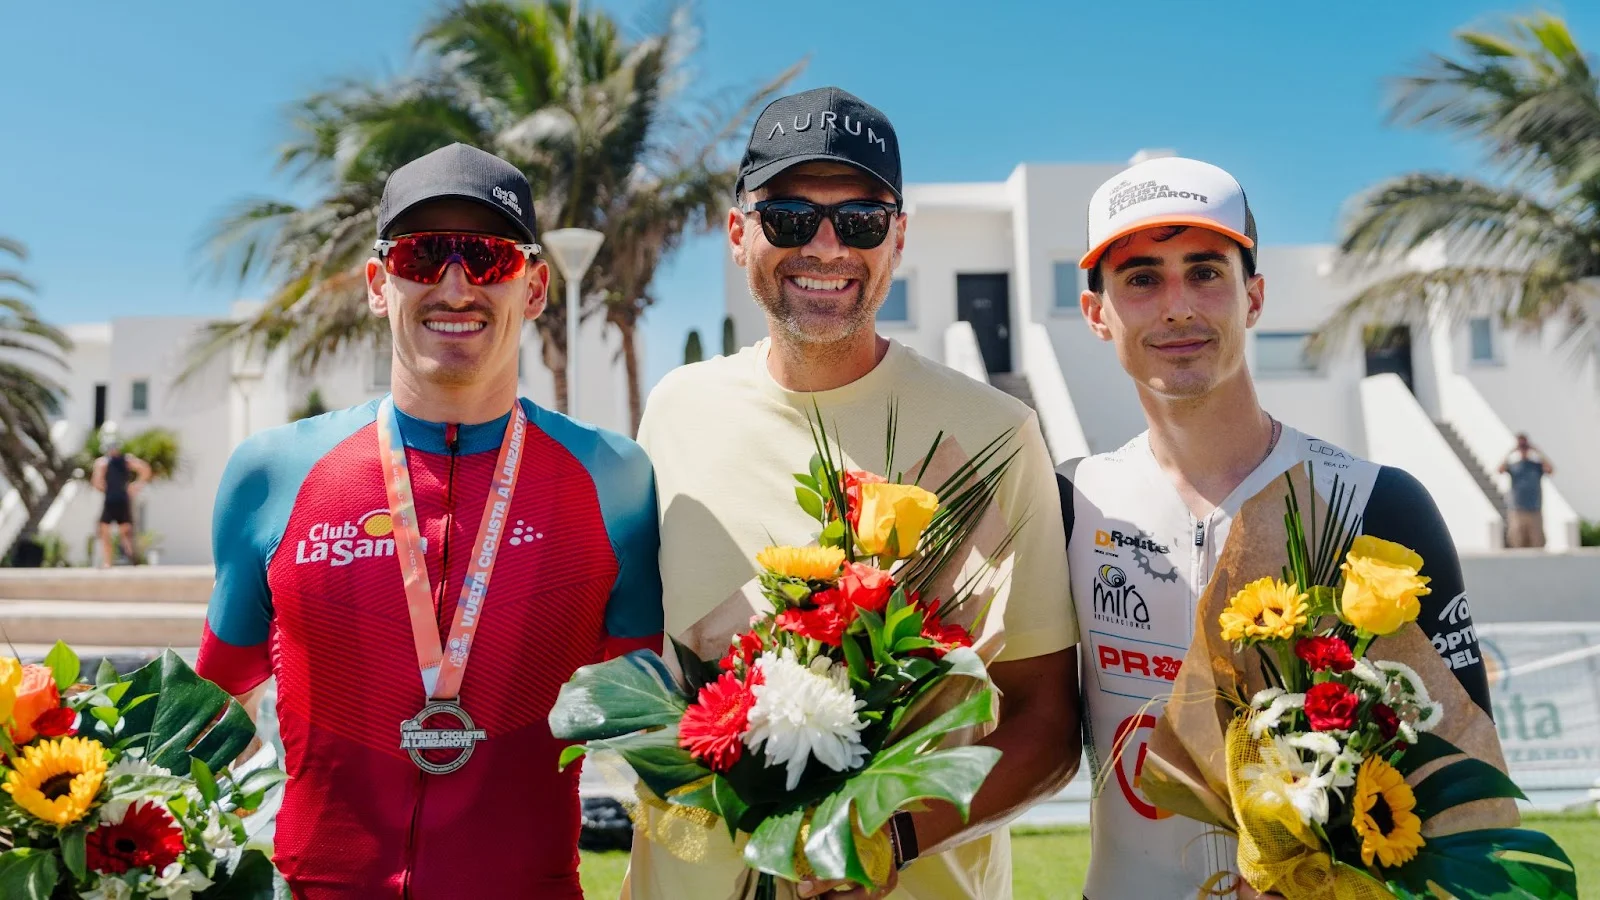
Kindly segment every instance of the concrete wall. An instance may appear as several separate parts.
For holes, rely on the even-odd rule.
[[[1247,337],[1247,356],[1263,408],[1288,424],[1359,455],[1366,453],[1366,437],[1362,421],[1359,384],[1365,373],[1363,356],[1358,344],[1344,345],[1321,361],[1316,371],[1290,374],[1262,371],[1258,363],[1256,340],[1262,333],[1301,333],[1314,331],[1349,295],[1350,287],[1336,284],[1322,274],[1333,250],[1325,246],[1261,246],[1258,255],[1258,272],[1264,276],[1266,291],[1262,315]]]
[[[1085,438],[1093,453],[1112,450],[1146,428],[1134,387],[1122,370],[1113,348],[1091,334],[1070,291],[1064,306],[1056,306],[1055,263],[1076,264],[1087,244],[1085,209],[1097,185],[1126,168],[1124,164],[1022,165],[1015,170],[1007,183],[1016,205],[1017,269],[1012,288],[1026,308],[1029,320],[1045,325],[1071,394]]]
[[[1600,622],[1600,548],[1583,548],[1560,553],[1548,553],[1536,550],[1504,550],[1488,553],[1461,552],[1461,565],[1475,623],[1544,622]]]

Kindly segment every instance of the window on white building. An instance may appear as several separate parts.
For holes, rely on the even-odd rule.
[[[140,415],[148,414],[149,408],[149,386],[147,380],[136,380],[131,383],[130,394],[130,413]]]
[[[894,278],[887,296],[877,315],[877,321],[885,323],[906,323],[910,322],[908,291],[907,281],[903,278]]]
[[[1088,290],[1088,272],[1078,266],[1076,262],[1064,261],[1054,263],[1053,268],[1054,294],[1054,308],[1059,311],[1076,311],[1080,309],[1080,298],[1083,291]]]
[[[1264,375],[1293,375],[1314,374],[1317,370],[1316,362],[1308,352],[1309,341],[1312,335],[1308,332],[1257,332],[1255,339],[1255,351],[1256,371]]]
[[[1469,326],[1471,353],[1471,361],[1476,362],[1492,362],[1496,359],[1492,323],[1486,316],[1470,319]]]

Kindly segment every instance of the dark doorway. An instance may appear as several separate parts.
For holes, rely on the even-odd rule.
[[[1379,374],[1390,373],[1398,375],[1410,391],[1414,391],[1411,334],[1408,325],[1391,326],[1367,326],[1364,335],[1366,366],[1366,375],[1370,376]]]
[[[96,384],[94,390],[94,416],[93,427],[96,431],[101,428],[106,419],[107,395],[108,388],[106,384]]]
[[[1012,372],[1009,312],[1009,277],[1007,273],[957,274],[958,320],[969,322],[975,333],[988,373],[1008,373]]]

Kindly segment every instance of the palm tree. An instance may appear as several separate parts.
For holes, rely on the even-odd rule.
[[[1505,34],[1460,31],[1457,58],[1435,56],[1419,73],[1400,80],[1390,110],[1391,119],[1407,125],[1448,130],[1482,146],[1499,177],[1493,180],[1438,173],[1410,173],[1380,184],[1361,197],[1342,232],[1340,264],[1346,273],[1377,277],[1322,326],[1319,343],[1349,332],[1358,323],[1420,316],[1436,309],[1455,319],[1488,312],[1513,327],[1534,331],[1548,322],[1565,322],[1574,349],[1593,354],[1600,272],[1600,89],[1593,67],[1562,20],[1547,13],[1512,19]],[[1442,249],[1445,264],[1421,270],[1407,263],[1412,253],[1424,247]]]
[[[486,0],[452,5],[424,28],[417,46],[429,63],[426,74],[391,85],[346,84],[306,100],[294,115],[295,139],[280,157],[280,165],[326,186],[324,199],[306,208],[260,199],[242,204],[219,223],[211,242],[217,264],[241,279],[262,274],[279,287],[258,315],[245,321],[218,325],[197,350],[191,370],[216,353],[240,341],[254,341],[263,351],[288,346],[292,362],[304,373],[351,343],[373,343],[386,326],[365,311],[363,271],[383,182],[391,170],[424,153],[457,140],[492,150],[525,170],[534,186],[540,227],[589,227],[608,234],[607,246],[594,266],[584,304],[590,315],[602,309],[620,334],[635,398],[639,393],[633,338],[655,267],[691,223],[711,223],[710,198],[731,193],[732,168],[718,153],[764,99],[789,79],[788,72],[710,127],[682,122],[678,92],[694,42],[680,10],[661,31],[629,44],[608,15],[563,2],[534,3]],[[556,380],[557,406],[567,409],[564,290],[553,284],[549,306],[537,322],[544,361]],[[681,141],[690,132],[700,137],[692,146]]]
[[[0,478],[17,490],[28,517],[21,534],[32,534],[54,495],[69,476],[50,435],[51,417],[57,410],[65,388],[34,364],[42,362],[64,370],[63,355],[72,345],[64,333],[40,319],[30,303],[10,292],[29,293],[35,288],[19,272],[0,266]],[[27,252],[20,243],[0,236],[0,256],[25,261]],[[31,469],[43,485],[27,475]]]

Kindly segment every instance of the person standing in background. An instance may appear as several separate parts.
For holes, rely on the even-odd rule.
[[[118,526],[123,553],[130,563],[137,563],[133,541],[132,502],[152,477],[151,467],[144,461],[123,452],[119,437],[107,428],[102,441],[103,454],[94,463],[91,482],[96,489],[105,495],[98,531],[102,552],[101,568],[109,568],[114,561],[111,537],[112,525]]]
[[[1542,516],[1542,480],[1553,473],[1553,467],[1543,453],[1533,446],[1525,432],[1516,435],[1516,448],[1499,467],[1499,472],[1509,474],[1511,482],[1510,503],[1508,522],[1508,546],[1515,548],[1543,548],[1546,542]]]

